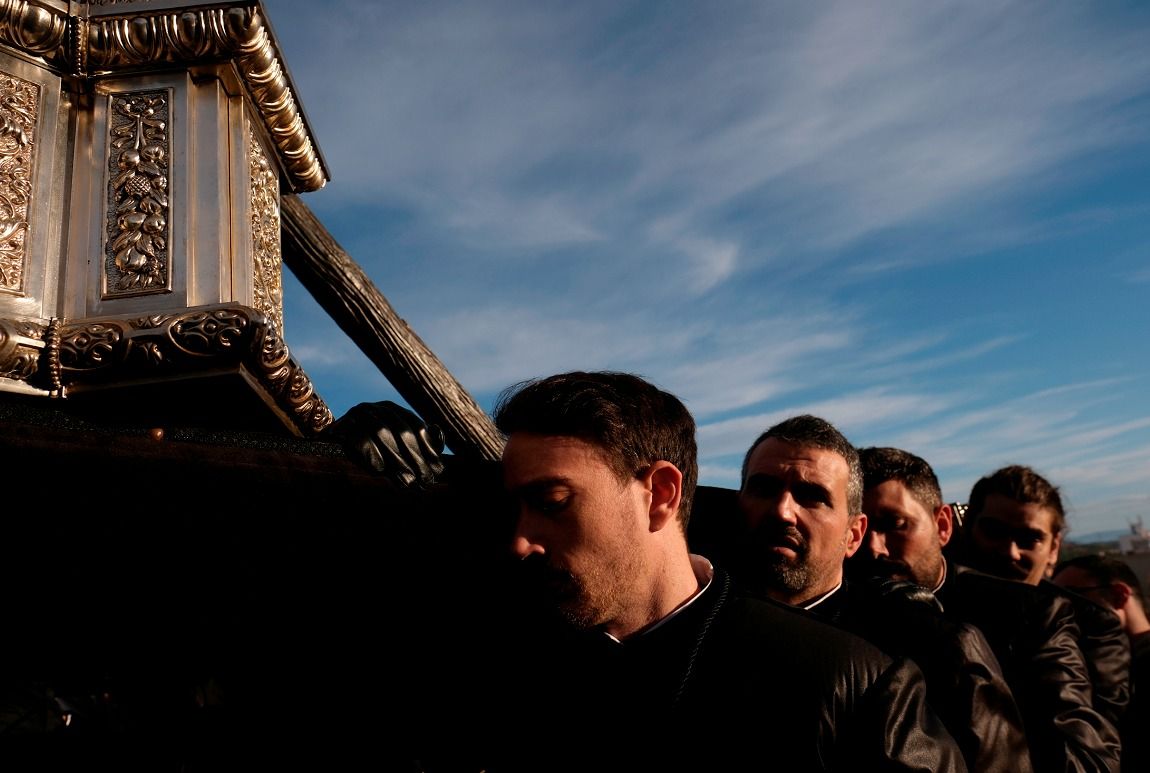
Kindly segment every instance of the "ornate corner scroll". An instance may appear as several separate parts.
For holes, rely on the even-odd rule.
[[[281,231],[279,189],[278,178],[262,146],[256,137],[254,131],[249,131],[248,148],[251,196],[250,206],[253,247],[253,301],[256,308],[267,316],[278,330],[284,330],[283,314]]]
[[[267,23],[257,5],[240,5],[229,7],[191,7],[131,15],[90,17],[86,21],[79,71],[88,74],[103,74],[164,62],[199,62],[234,59],[236,67],[279,154],[294,190],[301,192],[317,190],[325,185],[328,177],[307,125]]]
[[[40,86],[0,71],[0,291],[18,294],[23,293],[27,258],[27,238],[29,226],[29,211],[32,195],[32,171],[36,148],[36,129],[40,98]]]
[[[204,308],[177,314],[153,315],[134,319],[91,322],[63,326],[59,333],[58,364],[60,381],[64,387],[84,383],[102,383],[143,378],[156,379],[242,365],[304,435],[316,436],[333,421],[332,413],[294,358],[277,330],[264,314],[243,305]],[[213,395],[206,391],[204,400],[211,400]]]
[[[169,207],[170,96],[167,90],[116,95],[112,97],[109,111],[108,164],[109,169],[107,229],[104,281],[104,298],[121,297],[169,291],[171,283],[169,251],[170,238]]]
[[[41,325],[30,322],[0,319],[0,377],[26,382],[34,378],[37,373],[43,349],[43,340],[46,329]]]

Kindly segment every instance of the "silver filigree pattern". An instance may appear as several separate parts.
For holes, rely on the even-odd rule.
[[[105,298],[166,291],[170,284],[168,247],[170,238],[168,185],[170,145],[168,128],[170,98],[166,90],[113,96],[109,113],[109,186],[108,239],[105,260]]]
[[[35,134],[40,97],[40,86],[5,73],[0,73],[0,290],[20,294],[24,288],[29,211],[32,194],[32,169],[36,146]]]
[[[282,264],[280,238],[281,228],[278,178],[254,131],[249,130],[249,157],[251,200],[251,228],[253,244],[253,306],[267,316],[279,331],[283,331]]]

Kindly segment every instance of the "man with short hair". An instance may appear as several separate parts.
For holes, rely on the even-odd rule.
[[[862,449],[860,455],[864,483],[863,506],[868,516],[869,527],[858,563],[869,562],[867,566],[872,573],[901,580],[909,580],[933,591],[940,589],[946,576],[946,562],[942,552],[954,533],[954,513],[951,505],[943,503],[937,478],[927,461],[898,448],[871,447]]]
[[[490,720],[488,770],[815,770],[965,771],[953,741],[926,704],[921,672],[909,661],[889,658],[862,640],[780,604],[739,594],[723,570],[687,549],[686,528],[697,473],[693,418],[678,399],[630,374],[574,372],[521,384],[501,397],[494,418],[508,439],[502,461],[505,486],[517,514],[511,543],[524,579],[560,620],[554,628],[541,626],[506,637],[508,681],[504,712],[482,712],[477,721]],[[821,510],[819,484],[802,485],[801,501]],[[781,474],[795,484],[813,470],[788,467]],[[782,553],[794,553],[798,541],[789,541]]]
[[[744,587],[783,603],[811,610],[828,601],[843,584],[843,563],[859,548],[868,522],[861,506],[862,486],[857,453],[852,444],[829,422],[813,415],[799,415],[773,425],[756,439],[745,455],[738,501],[743,518],[743,531],[731,556],[733,569]]]
[[[1146,737],[1150,724],[1150,620],[1147,616],[1141,583],[1129,564],[1116,556],[1089,554],[1062,561],[1055,568],[1051,582],[1066,590],[1078,593],[1114,611],[1128,636],[1131,648],[1131,699],[1120,725],[1123,771],[1150,771],[1150,738]]]

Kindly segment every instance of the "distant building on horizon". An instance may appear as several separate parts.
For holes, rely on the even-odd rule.
[[[1119,552],[1124,555],[1139,554],[1150,554],[1150,531],[1144,527],[1141,516],[1129,524],[1130,533],[1119,537]]]

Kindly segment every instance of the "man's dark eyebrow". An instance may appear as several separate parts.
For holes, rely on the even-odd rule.
[[[754,484],[760,486],[764,485],[768,483],[775,484],[780,484],[782,480],[782,476],[760,471],[748,475],[746,479],[742,484],[742,488],[747,488]]]
[[[1010,535],[1017,538],[1022,537],[1028,537],[1040,540],[1044,539],[1048,534],[1045,530],[1026,526],[1012,526],[1004,521],[993,516],[979,516],[977,522],[983,524],[983,528],[988,528],[992,531],[1005,535]]]
[[[549,476],[530,480],[508,489],[510,493],[516,494],[527,493],[537,493],[552,488],[563,486],[571,486],[572,482],[569,478],[562,476]]]
[[[819,500],[831,505],[833,500],[831,492],[827,487],[817,482],[803,479],[799,479],[795,483],[793,487],[797,492],[801,492],[809,496],[817,494]]]

